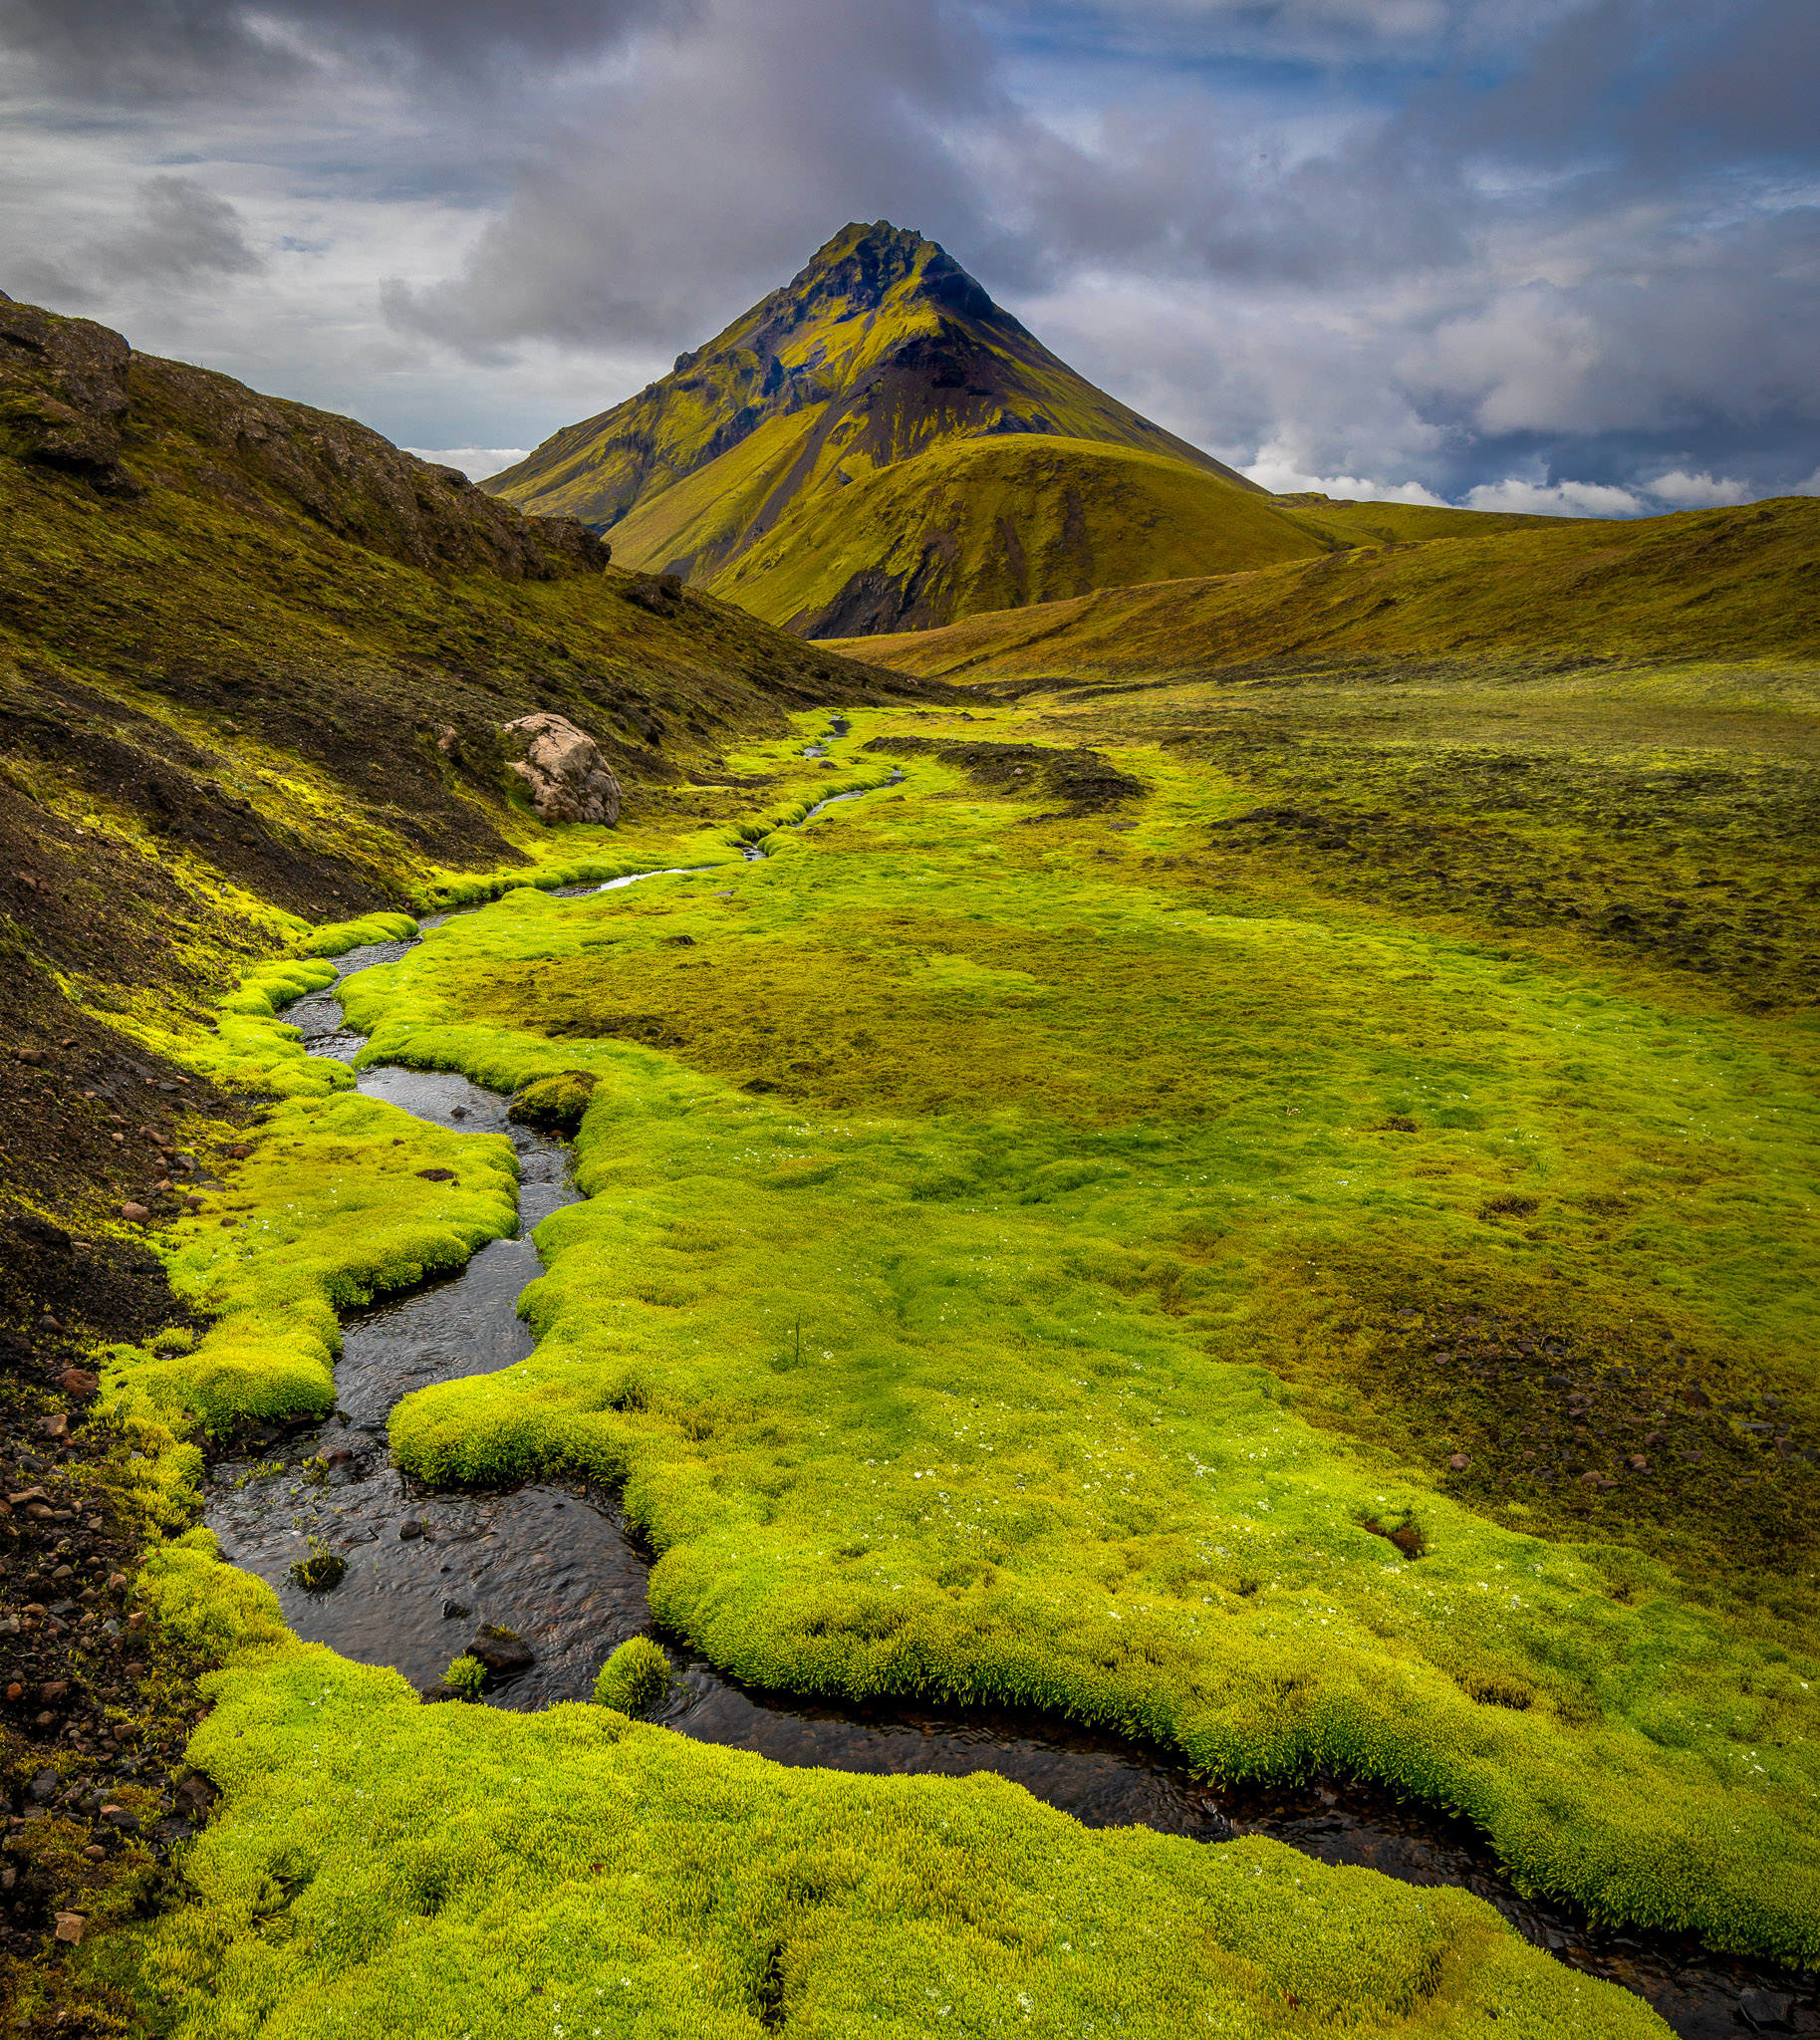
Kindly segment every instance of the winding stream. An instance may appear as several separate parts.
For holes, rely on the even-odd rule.
[[[496,1682],[488,1702],[517,1711],[589,1697],[598,1667],[619,1643],[650,1626],[646,1587],[650,1557],[607,1493],[549,1481],[497,1493],[424,1489],[391,1461],[387,1429],[392,1405],[416,1388],[514,1365],[533,1349],[516,1300],[542,1266],[529,1234],[548,1213],[575,1199],[566,1147],[508,1121],[505,1100],[457,1075],[376,1067],[360,1073],[358,1088],[451,1131],[506,1134],[520,1157],[520,1236],[483,1246],[460,1272],[348,1316],[337,1377],[338,1412],[326,1425],[251,1432],[213,1466],[205,1516],[227,1558],[270,1583],[292,1630],[357,1661],[393,1666],[419,1687],[433,1685],[482,1622],[515,1630],[536,1653],[531,1668]],[[1476,1831],[1352,1781],[1320,1776],[1290,1789],[1211,1789],[1160,1753],[1055,1719],[991,1711],[836,1704],[743,1687],[666,1639],[677,1677],[654,1719],[688,1737],[756,1752],[778,1762],[878,1774],[951,1775],[994,1771],[1091,1827],[1139,1824],[1215,1845],[1243,1832],[1269,1835],[1327,1863],[1367,1866],[1411,1883],[1459,1885],[1490,1901],[1528,1938],[1574,1966],[1636,1990],[1686,2040],[1716,2040],[1754,2030],[1820,2034],[1816,1979],[1709,1953],[1676,1936],[1594,1930],[1568,1911],[1521,1899]],[[312,1053],[351,1061],[364,1039],[346,1029],[334,987],[298,1000],[286,1012]],[[289,1574],[314,1539],[343,1558],[347,1572],[333,1592],[308,1593]],[[340,960],[341,976],[402,955],[411,941],[358,948]],[[338,1455],[325,1476],[304,1474],[319,1449]],[[591,893],[637,883],[628,878],[564,891]]]

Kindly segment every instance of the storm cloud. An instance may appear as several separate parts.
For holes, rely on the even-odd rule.
[[[1796,0],[295,0],[281,4],[0,0],[0,44],[13,55],[1,200],[12,261],[0,287],[111,319],[145,344],[201,358],[430,446],[522,445],[627,393],[793,272],[846,219],[886,217],[931,234],[1086,374],[1272,485],[1620,515],[1813,486],[1820,469],[1820,383],[1809,339],[1820,311],[1820,12]]]

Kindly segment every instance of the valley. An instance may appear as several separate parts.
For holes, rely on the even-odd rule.
[[[792,310],[767,299],[767,357],[734,338],[674,372],[779,399],[728,451],[670,382],[608,473],[593,420],[519,509],[351,425],[114,346],[106,330],[0,304],[9,384],[8,884],[6,1552],[9,1983],[30,2029],[165,2035],[1362,2032],[1563,2036],[1815,2029],[1820,1403],[1813,1377],[1815,524],[1808,498],[1609,526],[1265,495],[1118,407],[1007,327],[992,404],[1049,403],[1031,430],[951,434],[834,484],[791,436],[826,397],[765,391]],[[861,229],[800,325],[1000,317],[926,241],[881,276]],[[555,716],[616,821],[547,820],[508,726]],[[925,516],[957,531],[949,596],[905,609],[915,566]],[[1038,535],[1014,584],[989,533],[1013,513]]]

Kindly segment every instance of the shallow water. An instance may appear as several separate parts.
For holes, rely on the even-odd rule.
[[[541,1266],[528,1234],[547,1213],[575,1199],[564,1147],[509,1122],[504,1099],[452,1074],[378,1068],[361,1073],[359,1089],[451,1130],[506,1133],[521,1164],[521,1237],[488,1244],[458,1273],[348,1317],[337,1375],[338,1415],[319,1429],[256,1434],[251,1453],[215,1465],[205,1516],[229,1558],[269,1581],[294,1632],[362,1662],[393,1666],[418,1686],[433,1684],[483,1621],[515,1630],[537,1654],[533,1667],[497,1685],[490,1703],[519,1711],[589,1696],[597,1669],[618,1643],[650,1627],[646,1588],[650,1559],[609,1495],[547,1482],[495,1494],[424,1490],[392,1465],[386,1438],[390,1407],[413,1389],[516,1364],[533,1350],[516,1299]],[[652,1719],[691,1738],[752,1751],[784,1763],[887,1775],[1000,1774],[1091,1827],[1135,1824],[1216,1845],[1240,1833],[1267,1834],[1327,1863],[1365,1865],[1410,1883],[1458,1885],[1488,1900],[1528,1937],[1567,1963],[1637,1990],[1685,2040],[1714,2040],[1754,2030],[1820,2034],[1815,1980],[1709,1954],[1675,1936],[1595,1932],[1566,1911],[1522,1900],[1475,1831],[1348,1780],[1322,1777],[1285,1790],[1209,1789],[1154,1751],[1052,1718],[993,1711],[831,1704],[741,1687],[683,1649],[669,1646],[677,1677]],[[362,1038],[347,1031],[332,988],[287,1009],[312,1051],[351,1060]],[[348,1568],[333,1591],[313,1594],[294,1584],[289,1567],[325,1547]],[[404,953],[406,942],[354,950],[340,962],[344,975]],[[350,1454],[324,1476],[306,1476],[305,1465],[322,1447]]]

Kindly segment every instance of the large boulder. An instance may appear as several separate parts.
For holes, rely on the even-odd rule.
[[[620,785],[592,738],[560,715],[540,711],[503,726],[512,771],[524,781],[533,808],[543,823],[587,823],[611,825],[617,822],[622,798]]]

